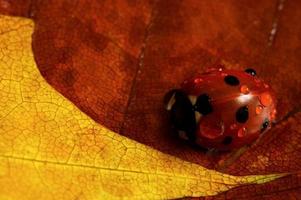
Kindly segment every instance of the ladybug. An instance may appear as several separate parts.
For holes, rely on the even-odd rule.
[[[184,81],[179,89],[174,89],[168,92],[165,96],[165,107],[170,112],[171,120],[180,137],[191,141],[196,144],[207,149],[214,149],[223,151],[227,151],[239,148],[246,145],[250,145],[271,127],[271,123],[275,120],[276,110],[276,101],[275,94],[271,87],[261,79],[257,77],[255,69],[246,69],[245,71],[228,69],[221,68],[210,68],[203,73]]]

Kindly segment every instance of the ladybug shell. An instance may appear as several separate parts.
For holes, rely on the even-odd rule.
[[[204,147],[222,150],[229,150],[237,148],[253,143],[258,137],[270,127],[270,122],[274,120],[276,112],[275,107],[275,96],[270,86],[258,78],[254,74],[236,70],[211,69],[205,73],[196,76],[186,81],[182,84],[181,91],[186,94],[191,103],[194,112],[196,125],[195,136],[195,142]]]

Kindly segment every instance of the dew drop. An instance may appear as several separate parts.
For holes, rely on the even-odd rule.
[[[259,105],[257,105],[255,111],[257,115],[261,114],[263,110],[263,106]]]
[[[202,79],[200,78],[196,78],[194,81],[194,83],[198,83],[202,82]]]
[[[272,97],[271,96],[268,92],[265,92],[261,94],[259,98],[262,105],[266,107],[271,105],[272,101]]]
[[[249,89],[247,85],[242,85],[240,88],[240,92],[244,94],[248,94],[249,93]]]
[[[238,137],[242,137],[246,136],[247,131],[245,127],[243,127],[239,129],[238,132]]]
[[[271,113],[271,120],[275,120],[277,111],[275,110],[277,109],[273,109],[273,111]]]
[[[211,120],[214,119],[209,117],[205,118],[204,118],[200,124],[200,128],[202,136],[203,136],[209,139],[214,139],[219,137],[223,135],[225,130],[225,126],[223,121],[219,121],[219,122]]]
[[[225,68],[226,67],[222,64],[218,64],[217,67],[218,67],[218,71],[220,71],[220,72],[224,70]]]

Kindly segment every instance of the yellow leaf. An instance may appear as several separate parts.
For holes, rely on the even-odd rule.
[[[35,24],[29,19],[1,16],[0,21],[0,172],[0,199],[116,199],[120,198],[129,199],[156,199],[177,198],[187,196],[204,196],[216,194],[244,184],[255,184],[264,183],[281,177],[287,174],[257,175],[238,177],[225,174],[196,165],[162,153],[117,134],[96,123],[50,86],[46,82],[40,74],[35,64],[31,47],[31,37]]]

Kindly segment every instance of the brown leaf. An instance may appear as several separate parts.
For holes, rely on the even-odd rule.
[[[41,75],[35,63],[31,46],[31,38],[34,28],[33,20],[23,18],[0,15],[0,72],[1,76],[0,85],[0,170],[0,199],[82,199],[126,199],[161,199],[176,198],[188,196],[207,196],[214,195],[238,186],[249,184],[262,184],[291,174],[288,173],[244,176],[235,177],[196,165],[157,151],[149,147],[115,133],[99,124],[83,113],[73,104],[52,88]]]
[[[33,48],[38,66],[49,83],[78,106],[83,111],[100,123],[121,134],[162,151],[210,168],[221,167],[220,163],[227,163],[223,170],[235,174],[251,172],[269,173],[273,171],[300,170],[296,156],[300,151],[295,144],[301,143],[299,136],[289,140],[287,136],[296,134],[295,130],[301,122],[297,114],[293,122],[288,122],[285,128],[281,125],[275,126],[260,142],[270,145],[270,139],[276,132],[279,138],[287,138],[285,148],[291,148],[291,152],[287,153],[283,146],[272,145],[267,149],[256,145],[248,150],[238,161],[229,155],[207,156],[203,152],[188,145],[175,137],[170,126],[162,105],[162,98],[169,89],[177,86],[184,79],[214,63],[223,63],[229,68],[243,69],[247,67],[255,68],[259,75],[270,82],[278,95],[279,120],[300,108],[301,81],[300,54],[300,2],[294,1],[277,2],[270,0],[258,2],[249,0],[239,1],[198,1],[194,0],[180,1],[92,1],[88,4],[82,1],[48,1],[32,1],[30,6],[21,7],[17,4],[10,4],[9,9],[1,8],[9,13],[32,17],[37,25],[33,38]],[[284,194],[293,194],[298,190],[300,181],[297,176],[265,186],[256,186],[255,190],[260,187],[267,196],[270,192],[276,198],[279,185],[291,188]],[[271,165],[263,171],[256,167],[251,171],[243,171],[254,164],[260,152],[265,152],[270,163],[272,158],[269,152],[279,151],[279,160],[277,165]],[[247,186],[245,190],[250,194],[255,193]],[[239,165],[240,159],[244,160],[243,165]],[[235,189],[233,195],[240,194]]]

